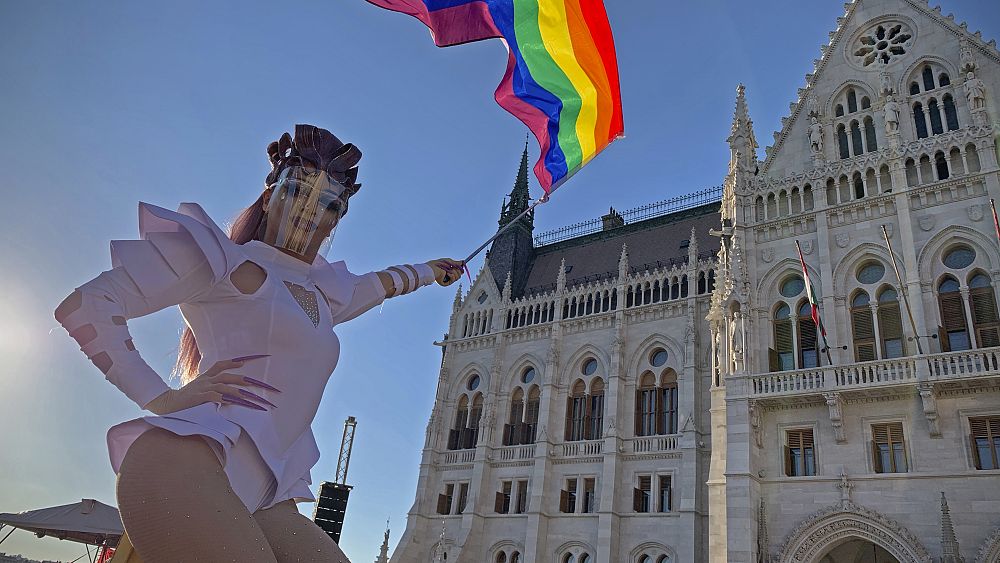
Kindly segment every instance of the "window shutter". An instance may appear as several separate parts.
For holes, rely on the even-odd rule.
[[[972,451],[973,461],[975,469],[979,470],[983,469],[982,461],[980,457],[977,445],[977,435],[975,429],[970,435],[970,443]]]
[[[943,352],[951,352],[950,343],[946,329],[942,326],[938,326],[937,335],[938,333],[938,341],[940,342],[941,348]]]
[[[957,292],[941,293],[939,297],[943,326],[946,331],[966,330],[966,325],[964,309],[960,293]]]
[[[443,494],[439,494],[437,502],[437,513],[444,515],[448,514],[447,500],[447,496]]]
[[[872,455],[873,468],[874,472],[879,473],[884,473],[883,468],[881,462],[881,458],[879,454],[878,448],[878,444],[875,440],[871,440],[870,444]]]
[[[663,398],[664,389],[657,387],[654,392],[655,433],[659,435],[665,434],[665,402]]]
[[[641,512],[642,504],[642,491],[637,488],[633,488],[633,512]]]
[[[992,323],[997,323],[998,319],[996,303],[992,287],[983,287],[970,290],[970,298],[973,320],[976,325]]]
[[[635,409],[634,414],[635,436],[642,436],[642,393],[641,389],[637,389],[635,393]]]
[[[573,397],[571,396],[567,398],[567,403],[565,421],[565,440],[568,441],[572,440],[572,436],[571,431],[572,431],[573,415]]]
[[[874,343],[875,337],[873,317],[869,308],[866,306],[851,309],[851,315],[852,329],[855,345],[855,351],[856,361],[862,362],[867,361],[872,361],[876,359],[875,348]]]
[[[459,431],[454,429],[449,430],[448,443],[447,448],[450,450],[455,450],[459,449]]]
[[[513,425],[509,424],[505,424],[503,430],[503,445],[513,445],[512,437]]]
[[[569,506],[569,495],[568,491],[564,490],[560,490],[560,512],[565,513],[569,512],[568,504]]]
[[[774,348],[768,348],[768,352],[769,372],[775,372],[782,371],[782,366],[779,354]]]
[[[883,340],[896,339],[901,339],[903,336],[902,324],[899,305],[893,304],[891,305],[880,305],[878,311],[880,330],[882,334],[881,336]]]
[[[583,397],[584,406],[583,407],[584,411],[582,435],[581,438],[587,440],[591,439],[591,429],[592,413],[591,409],[592,399],[592,395],[588,394]]]
[[[495,513],[501,514],[503,511],[504,496],[502,492],[495,492],[495,502],[494,507]]]
[[[800,344],[800,350],[814,350],[818,349],[817,342],[817,328],[815,323],[811,317],[799,317],[798,322],[799,326]]]
[[[793,352],[792,324],[790,319],[785,319],[774,322],[775,350],[779,353]],[[813,332],[816,332],[814,327]],[[815,333],[813,336],[815,340]]]
[[[785,476],[795,476],[792,457],[791,452],[791,448],[787,445],[783,447],[784,453],[784,458]]]

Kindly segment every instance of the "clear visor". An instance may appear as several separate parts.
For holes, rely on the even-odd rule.
[[[346,188],[332,179],[325,171],[302,167],[290,167],[283,170],[277,181],[269,187],[272,191],[267,208],[267,226],[264,242],[305,257],[310,257],[319,254],[325,256],[332,242],[332,235],[347,206],[346,200],[341,198]]]

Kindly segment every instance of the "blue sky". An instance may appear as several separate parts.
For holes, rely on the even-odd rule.
[[[501,201],[512,186],[526,129],[493,102],[492,93],[503,72],[507,53],[497,40],[438,50],[417,20],[380,10],[360,0],[297,2],[37,2],[0,2],[0,164],[4,201],[0,208],[0,352],[5,360],[0,376],[0,512],[13,512],[95,498],[113,505],[115,480],[103,441],[107,428],[141,412],[102,377],[53,320],[51,311],[73,288],[109,267],[108,240],[136,237],[136,203],[141,200],[172,208],[182,201],[199,201],[218,222],[226,221],[258,195],[268,170],[265,145],[301,121],[325,127],[364,150],[360,179],[364,185],[338,232],[331,254],[359,272],[444,256],[462,257],[494,231]],[[536,230],[546,230],[584,219],[720,184],[728,161],[727,137],[737,83],[744,82],[759,142],[766,146],[843,9],[841,1],[778,0],[770,2],[607,0],[620,62],[626,136],[579,173],[536,216]],[[393,546],[401,534],[413,499],[425,425],[433,400],[440,350],[431,344],[446,330],[454,289],[426,288],[340,327],[343,353],[313,425],[323,456],[313,471],[314,485],[333,477],[344,418],[354,414],[359,422],[349,480],[354,487],[341,546],[356,563],[375,558],[386,518],[391,518]],[[162,375],[170,372],[181,320],[171,309],[129,323],[141,352]],[[0,551],[68,561],[84,553],[81,546],[16,531]],[[1000,3],[968,0],[948,0],[943,8],[990,38],[1000,38]]]

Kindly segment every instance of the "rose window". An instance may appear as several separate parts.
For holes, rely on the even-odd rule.
[[[911,47],[913,35],[909,28],[904,24],[900,23],[877,24],[857,39],[856,47],[853,53],[859,63],[866,67],[876,62],[887,64],[895,58],[902,56]]]

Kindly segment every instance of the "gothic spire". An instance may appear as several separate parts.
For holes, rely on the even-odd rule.
[[[758,148],[754,133],[752,119],[750,118],[745,96],[745,87],[742,83],[738,85],[736,103],[730,135],[726,141],[730,144],[733,160],[739,155],[740,164],[751,171],[755,170],[757,161],[756,152]]]
[[[507,224],[513,220],[530,206],[530,201],[528,171],[528,146],[526,141],[521,160],[513,188],[503,206],[499,223],[501,227]],[[521,219],[530,230],[533,226],[533,213],[530,213]]]
[[[384,535],[384,540],[381,546],[379,555],[375,561],[375,563],[389,563],[388,551],[389,549],[389,535],[390,531],[388,518],[387,520],[387,526]]]
[[[942,554],[941,563],[964,563],[964,559],[961,556],[958,542],[955,533],[947,501],[945,497],[945,493],[941,491],[941,540]]]
[[[527,142],[522,153],[520,165],[513,188],[503,206],[498,224],[501,229],[508,227],[493,242],[487,255],[487,260],[497,289],[501,290],[509,274],[512,279],[512,296],[520,297],[524,289],[534,252],[533,233],[533,223],[534,211],[527,211],[530,207]]]

